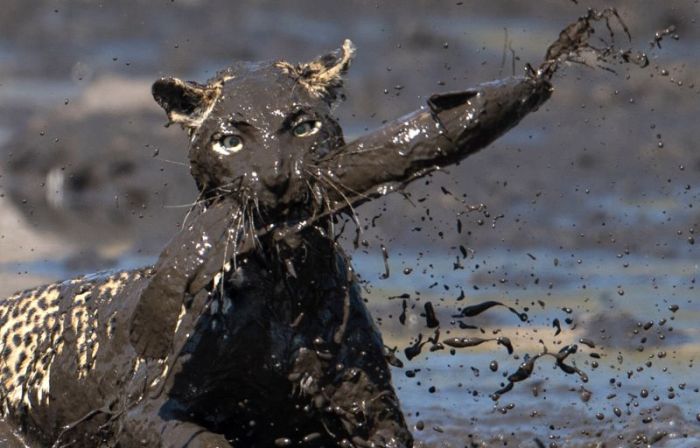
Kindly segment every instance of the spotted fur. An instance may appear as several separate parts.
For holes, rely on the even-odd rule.
[[[70,371],[76,384],[88,385],[99,382],[105,366],[112,367],[112,360],[106,354],[120,336],[120,325],[124,325],[124,312],[128,310],[132,291],[139,289],[152,273],[150,268],[131,271],[98,273],[21,292],[0,302],[0,396],[3,414],[12,418],[29,430],[36,427],[54,426],[53,432],[66,422],[54,421],[40,410],[58,406],[66,396],[66,391],[56,390],[56,379]],[[51,370],[58,361],[61,365],[61,373]],[[70,400],[70,406],[83,407]],[[123,379],[128,380],[128,372],[123,372]],[[28,432],[29,438],[40,433]],[[87,397],[86,404],[95,401]],[[37,441],[48,441],[40,436]]]
[[[0,342],[1,358],[0,381],[2,389],[3,412],[12,414],[25,406],[29,408],[36,404],[47,404],[51,399],[49,382],[51,364],[56,356],[62,355],[69,339],[70,348],[66,349],[72,351],[75,357],[76,377],[82,379],[88,377],[94,369],[100,344],[111,339],[115,332],[117,309],[105,316],[100,310],[120,297],[120,293],[129,282],[143,281],[151,273],[147,268],[141,270],[94,274],[17,293],[0,303]]]

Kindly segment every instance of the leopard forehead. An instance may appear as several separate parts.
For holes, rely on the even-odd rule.
[[[294,114],[303,113],[314,115],[328,115],[331,110],[329,103],[319,96],[299,84],[296,78],[273,62],[269,64],[248,64],[245,68],[232,71],[222,81],[217,91],[217,95],[200,124],[216,127],[218,131],[226,132],[233,125],[242,124],[254,127],[261,131],[266,130],[271,132],[278,129]],[[198,133],[199,128],[192,133]]]

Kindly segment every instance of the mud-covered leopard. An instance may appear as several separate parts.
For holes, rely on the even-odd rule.
[[[348,40],[341,49],[304,64],[283,62],[236,63],[203,84],[163,77],[153,85],[154,97],[167,113],[170,122],[184,127],[190,139],[189,165],[200,194],[183,230],[169,243],[154,266],[129,272],[96,274],[19,293],[0,303],[0,396],[3,414],[33,443],[45,446],[267,447],[272,446],[410,447],[414,443],[394,391],[381,337],[364,304],[349,260],[337,243],[336,214],[352,214],[356,205],[394,190],[442,166],[459,161],[489,144],[549,98],[552,89],[546,77],[528,76],[484,84],[474,89],[432,96],[425,107],[346,145],[331,108],[342,95],[342,79],[355,51]]]

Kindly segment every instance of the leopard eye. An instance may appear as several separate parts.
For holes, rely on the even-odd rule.
[[[233,135],[225,135],[213,144],[213,150],[218,153],[224,155],[229,155],[235,153],[239,151],[243,148],[243,140],[239,136]]]
[[[295,126],[292,131],[295,137],[305,137],[313,135],[317,133],[320,129],[322,125],[321,121],[313,120],[309,120],[301,123]]]

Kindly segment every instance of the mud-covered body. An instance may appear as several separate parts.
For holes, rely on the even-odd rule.
[[[2,336],[8,354],[27,353],[25,361],[3,372],[3,384],[15,393],[3,397],[5,412],[35,441],[43,444],[76,442],[78,446],[184,446],[187,439],[207,441],[228,439],[235,446],[270,446],[286,438],[296,443],[307,437],[314,440],[304,446],[333,446],[343,439],[399,436],[403,443],[410,439],[391,387],[389,370],[383,356],[383,343],[361,299],[356,281],[347,277],[348,260],[329,243],[312,238],[299,254],[297,279],[286,278],[286,268],[260,254],[243,259],[223,277],[223,289],[211,287],[204,312],[194,323],[182,314],[175,343],[181,349],[162,360],[141,359],[128,342],[128,319],[152,274],[151,269],[85,277],[23,293],[4,301]],[[80,421],[62,434],[65,425]],[[23,343],[14,347],[15,334]],[[341,344],[334,342],[339,331]],[[330,432],[341,439],[330,439]]]
[[[468,91],[432,96],[426,107],[347,145],[331,111],[354,50],[348,40],[341,50],[307,64],[272,63],[234,65],[203,85],[166,77],[154,83],[153,94],[172,122],[182,125],[190,134],[190,165],[201,195],[187,225],[171,241],[152,268],[106,276],[93,276],[29,291],[0,303],[2,356],[2,398],[4,415],[38,443],[75,446],[254,447],[284,446],[404,448],[413,444],[393,388],[382,340],[362,300],[351,264],[338,245],[335,223],[341,213],[354,213],[354,206],[391,191],[446,164],[456,163],[487,145],[548,99],[552,90],[547,78],[536,75],[487,84]]]

